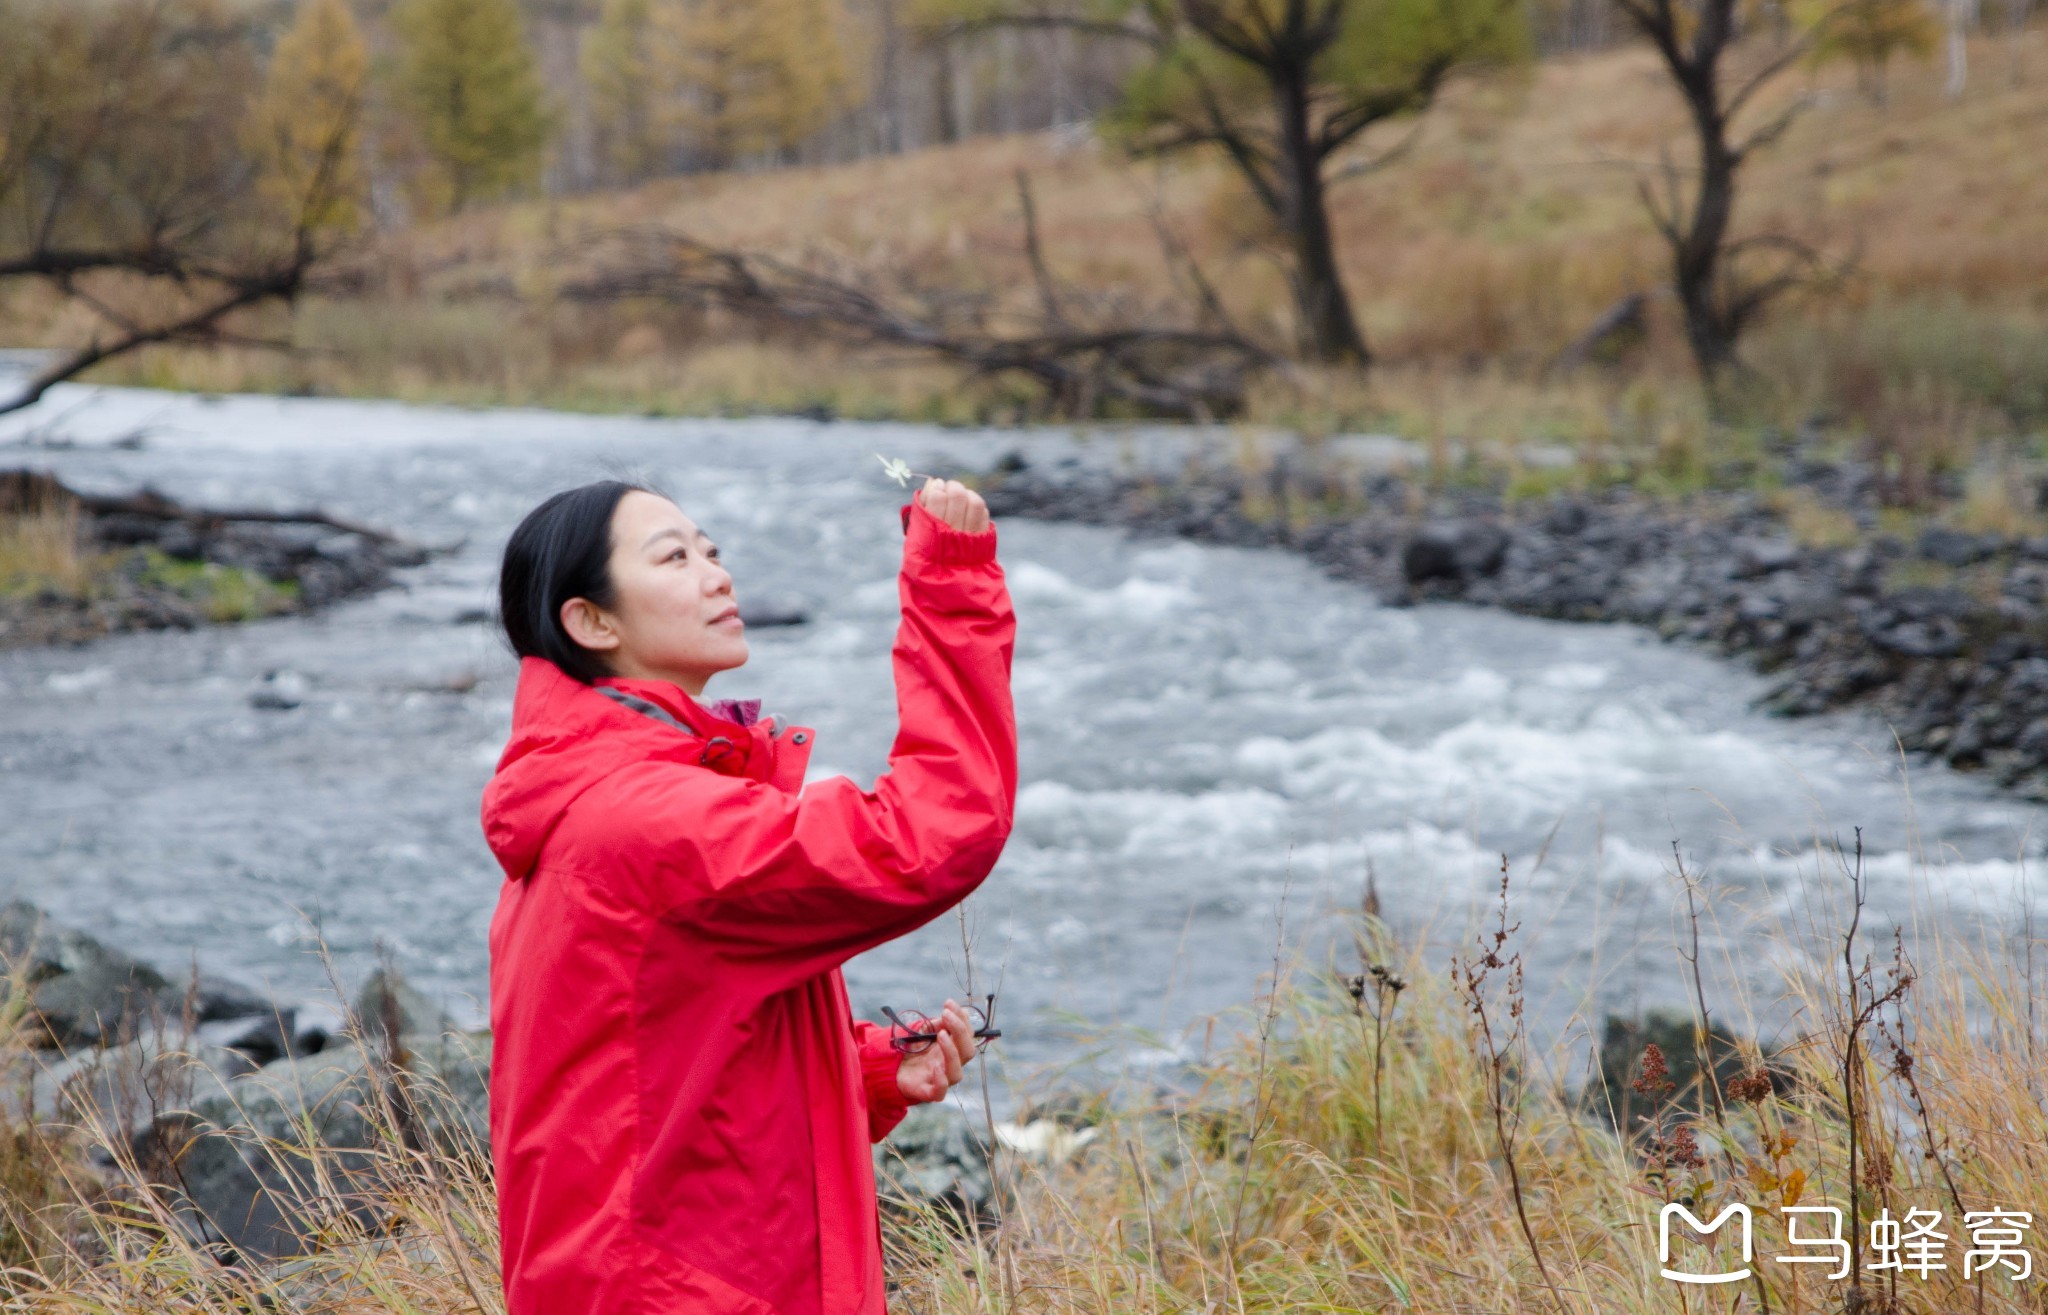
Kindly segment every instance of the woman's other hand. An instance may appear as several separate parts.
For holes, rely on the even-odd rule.
[[[990,517],[982,496],[958,481],[930,477],[916,496],[928,512],[952,528],[967,533],[978,533],[990,526]]]
[[[941,1100],[962,1080],[965,1063],[971,1061],[977,1052],[971,1021],[965,1009],[954,1001],[948,1000],[939,1019],[939,1035],[936,1043],[920,1053],[906,1056],[899,1064],[897,1078],[899,1089],[911,1103],[927,1103]],[[980,507],[980,498],[974,497],[975,506]],[[985,508],[982,513],[986,524]]]

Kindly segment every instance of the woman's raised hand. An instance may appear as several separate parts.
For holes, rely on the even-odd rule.
[[[962,1080],[965,1063],[971,1061],[977,1052],[973,1025],[965,1009],[956,1002],[948,999],[940,1017],[934,1021],[939,1024],[937,1043],[916,1054],[908,1055],[900,1062],[897,1077],[899,1089],[911,1103],[926,1103],[944,1099],[951,1088]]]
[[[978,533],[990,527],[990,517],[982,496],[958,481],[941,479],[929,477],[916,496],[928,512],[952,528],[968,533]]]

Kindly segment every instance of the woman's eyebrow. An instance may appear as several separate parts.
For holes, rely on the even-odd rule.
[[[686,538],[682,531],[671,527],[656,531],[643,545],[643,550],[650,548],[659,540],[664,537]],[[695,532],[695,538],[709,542],[709,536],[699,527]]]

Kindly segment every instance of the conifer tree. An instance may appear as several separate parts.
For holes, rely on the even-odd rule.
[[[1854,64],[1861,90],[1880,105],[1886,101],[1886,71],[1895,55],[1926,56],[1932,52],[1940,36],[1939,22],[1923,0],[1804,0],[1793,6],[1793,16],[1808,27],[1814,39],[1808,61],[1817,65],[1844,59]]]
[[[607,0],[597,23],[584,35],[580,58],[582,74],[589,90],[598,155],[616,181],[637,182],[657,172],[668,153],[652,51],[654,0]]]
[[[749,155],[783,154],[857,99],[843,38],[847,26],[836,0],[665,0],[654,9],[655,53],[671,121],[695,157],[711,167],[726,167]]]
[[[261,187],[266,196],[288,213],[303,215],[308,229],[347,232],[358,224],[365,187],[359,128],[368,75],[368,53],[346,0],[306,0],[275,49],[262,92],[250,119],[251,150],[263,167]]]
[[[392,15],[403,44],[400,75],[402,92],[436,174],[431,190],[449,210],[501,195],[536,181],[551,127],[533,54],[527,45],[516,0],[400,0]]]

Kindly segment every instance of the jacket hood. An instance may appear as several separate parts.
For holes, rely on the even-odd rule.
[[[678,686],[665,681],[608,678],[586,686],[544,658],[522,658],[514,702],[511,735],[481,802],[486,840],[508,878],[521,881],[532,874],[544,846],[571,804],[612,772],[628,764],[656,759],[700,763],[707,744],[733,744],[742,774],[760,775],[744,768],[750,749],[767,735],[754,727],[758,700],[726,700],[701,705]]]

